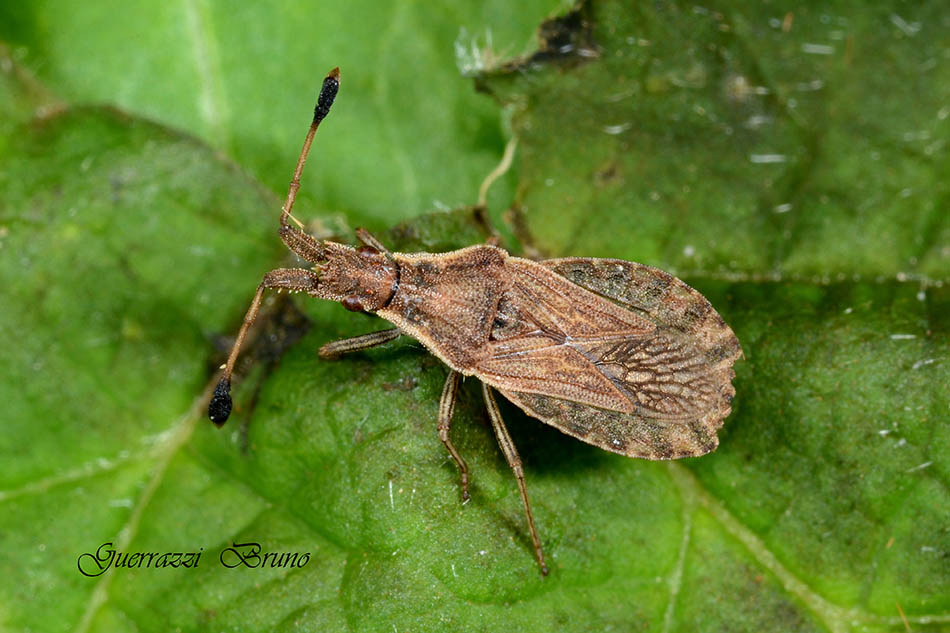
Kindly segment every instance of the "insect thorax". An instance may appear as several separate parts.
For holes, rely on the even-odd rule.
[[[395,258],[399,266],[399,289],[389,306],[379,311],[379,315],[399,326],[403,331],[421,342],[454,369],[464,371],[472,367],[485,352],[499,300],[507,288],[508,281],[504,275],[506,252],[493,246],[474,246],[462,250],[441,254],[396,254]]]

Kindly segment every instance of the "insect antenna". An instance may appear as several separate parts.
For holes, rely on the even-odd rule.
[[[322,244],[302,230],[303,225],[290,214],[300,186],[300,178],[317,129],[329,112],[340,86],[340,68],[333,68],[324,79],[314,112],[314,116],[303,145],[280,217],[280,237],[294,252],[312,262],[324,259]],[[239,352],[247,333],[257,316],[264,290],[268,288],[286,289],[293,291],[306,291],[315,287],[318,280],[317,274],[311,270],[301,269],[277,269],[267,273],[257,290],[233,345],[220,380],[215,388],[208,407],[209,418],[220,427],[228,418],[232,408],[232,399],[230,393],[231,377]],[[300,228],[288,226],[288,218],[294,221]]]
[[[320,124],[329,112],[340,86],[340,72],[338,67],[331,70],[325,78],[314,111],[314,116],[306,137],[291,181],[286,199],[282,209],[280,220],[281,228],[286,227],[288,218],[292,219],[302,230],[303,224],[290,214],[300,186],[300,178],[316,132]]]

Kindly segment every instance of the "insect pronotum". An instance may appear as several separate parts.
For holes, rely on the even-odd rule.
[[[263,275],[209,404],[209,418],[220,427],[231,413],[230,380],[241,345],[258,312],[263,292],[269,288],[284,289],[342,303],[346,309],[379,315],[397,327],[323,345],[319,352],[324,359],[380,345],[405,335],[415,338],[450,368],[439,404],[437,428],[440,438],[460,471],[462,500],[468,500],[469,470],[448,435],[461,375],[478,377],[494,432],[518,485],[535,554],[543,575],[547,573],[541,542],[533,519],[520,458],[500,414],[492,388],[530,415],[590,444],[622,455],[651,459],[672,459],[705,454],[718,446],[717,431],[731,410],[733,363],[742,353],[734,334],[703,296],[668,273],[641,264],[611,259],[573,258],[533,261],[512,256],[492,244],[477,245],[446,253],[392,253],[366,230],[357,230],[360,248],[316,239],[288,222],[299,186],[300,176],[316,130],[329,111],[340,85],[338,68],[326,76],[280,217],[279,237],[294,253],[315,266],[273,270]]]

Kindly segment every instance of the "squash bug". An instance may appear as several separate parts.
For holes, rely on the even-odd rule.
[[[326,76],[280,217],[279,236],[288,248],[314,267],[277,269],[266,273],[251,303],[209,404],[209,418],[220,427],[231,413],[230,380],[239,351],[266,289],[283,289],[342,303],[346,309],[378,315],[394,324],[394,328],[327,344],[318,351],[324,359],[380,345],[404,335],[415,338],[450,368],[439,405],[437,426],[439,437],[459,469],[463,501],[468,499],[469,470],[448,436],[461,375],[479,378],[494,433],[518,484],[535,553],[542,574],[548,574],[541,543],[531,511],[521,461],[500,414],[492,388],[533,417],[594,446],[626,456],[660,460],[702,455],[718,447],[717,431],[731,411],[733,364],[742,352],[737,338],[707,300],[684,282],[661,270],[623,260],[574,257],[537,261],[515,257],[493,244],[476,245],[446,253],[393,253],[367,231],[358,229],[359,248],[317,239],[289,223],[303,167],[318,126],[327,115],[341,83],[338,68]]]

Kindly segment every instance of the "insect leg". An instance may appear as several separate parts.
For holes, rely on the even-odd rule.
[[[502,418],[496,401],[487,383],[482,383],[483,394],[494,431],[500,447],[517,479],[531,537],[542,575],[548,575],[548,570],[545,563],[540,539],[533,518],[527,493],[521,461],[519,456]]]
[[[323,358],[330,359],[335,358],[343,354],[378,346],[389,342],[399,337],[403,333],[397,328],[391,328],[354,337],[331,342],[324,345],[318,350],[318,355]]]
[[[485,244],[492,246],[501,247],[501,237],[492,225],[488,213],[487,208],[482,203],[473,207],[473,216],[475,221],[488,236],[485,240]]]
[[[209,405],[209,418],[219,426],[227,420],[231,412],[232,402],[230,395],[230,380],[238,354],[247,333],[257,316],[264,290],[270,288],[286,289],[298,291],[306,291],[316,287],[319,281],[317,274],[312,271],[304,269],[275,269],[265,274],[264,278],[258,287],[257,291],[245,316],[244,321],[230,352],[222,377],[215,389]]]
[[[356,228],[356,235],[360,242],[367,246],[373,247],[380,252],[385,254],[392,258],[392,253],[383,245],[381,241],[364,228]]]
[[[440,439],[458,466],[461,476],[462,498],[464,502],[470,499],[468,488],[468,468],[466,463],[452,443],[449,434],[451,422],[454,412],[459,383],[460,374],[456,371],[450,370],[445,383],[440,401],[438,419],[438,430]]]

